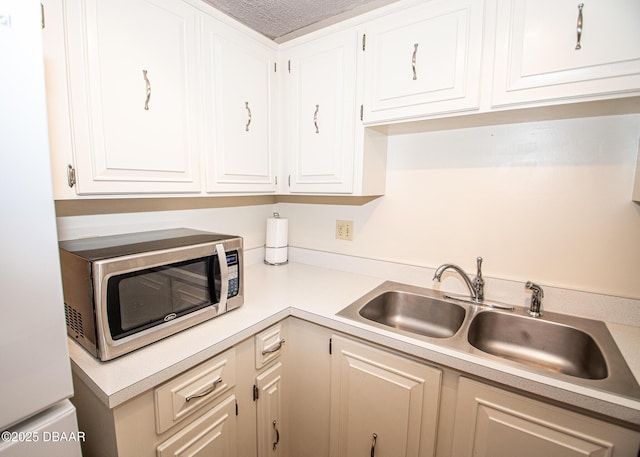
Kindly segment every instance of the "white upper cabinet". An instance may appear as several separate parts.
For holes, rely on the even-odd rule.
[[[551,106],[579,102],[640,96],[640,0],[580,0],[402,0],[278,45],[217,11],[201,0],[44,0],[48,25],[43,32],[54,193],[56,199],[95,195],[292,193],[376,196],[385,193],[387,133],[397,124],[448,117],[455,124],[466,114],[490,114],[515,108],[544,106],[545,115],[555,116]],[[501,123],[509,114],[487,118]],[[427,124],[416,122],[411,125],[418,130]],[[67,170],[76,183],[67,184]]]
[[[286,56],[287,73],[285,82],[289,123],[284,132],[287,137],[290,152],[288,164],[289,172],[288,183],[290,192],[337,192],[350,193],[353,189],[353,160],[355,120],[358,108],[356,98],[356,48],[357,34],[348,31],[298,46]]]
[[[206,161],[206,191],[211,192],[275,192],[273,131],[276,127],[273,123],[272,93],[276,56],[275,51],[230,29],[214,19],[204,17],[202,26],[204,124],[204,145]]]
[[[497,2],[493,96],[493,106],[533,102],[556,103],[574,99],[591,97],[606,98],[636,94],[640,93],[640,28],[637,23],[640,18],[640,3],[636,0],[582,0],[578,1],[538,0],[506,0]]]
[[[198,81],[194,68],[196,57],[196,11],[186,3],[169,0],[64,0],[63,5],[65,19],[72,141],[77,173],[77,194],[105,193],[194,192],[200,191],[200,132],[198,126],[200,111],[197,96]]]
[[[386,165],[386,139],[382,134],[364,129],[360,117],[361,103],[358,96],[357,66],[360,61],[358,50],[359,37],[356,31],[352,29],[316,38],[312,41],[296,45],[285,53],[284,64],[287,68],[284,78],[284,90],[286,118],[283,134],[287,152],[287,190],[293,193],[326,193],[360,195],[380,195],[384,193]]]
[[[447,113],[477,109],[479,105],[479,87],[482,40],[483,0],[433,0],[376,20],[366,25],[365,58],[365,87],[364,120],[366,125],[388,121],[405,120]]]

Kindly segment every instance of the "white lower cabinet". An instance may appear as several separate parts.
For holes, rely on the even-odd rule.
[[[421,363],[345,338],[334,336],[332,342],[331,415],[330,455],[337,457],[364,456],[392,456],[419,457],[433,456],[435,452],[440,391],[441,371]]]
[[[520,457],[637,457],[640,449],[640,431],[566,409],[466,378],[453,370],[429,366],[421,361],[347,336],[337,335],[331,329],[295,318],[289,318],[111,409],[74,373],[74,402],[77,411],[79,428],[88,437],[81,447],[85,457],[157,457],[180,456],[245,457]],[[273,351],[265,365],[255,352]]]
[[[284,369],[286,345],[288,338],[288,322],[284,321],[276,324],[257,334],[254,338],[255,364],[255,383],[253,387],[253,399],[255,404],[257,444],[257,457],[286,457],[287,451],[288,429],[286,419],[284,398],[286,390],[283,389]]]
[[[237,439],[236,428],[236,399],[234,395],[230,395],[224,400],[193,423],[177,433],[157,447],[157,457],[203,456],[236,457],[236,443]]]
[[[258,457],[278,457],[283,456],[281,441],[283,412],[282,401],[283,392],[282,385],[283,374],[282,363],[278,362],[259,375],[256,380],[257,404],[257,429]]]
[[[640,433],[636,432],[596,419],[474,381],[462,377],[459,383],[454,436],[453,455],[457,457],[540,457],[576,457],[581,456],[636,457],[640,448]]]

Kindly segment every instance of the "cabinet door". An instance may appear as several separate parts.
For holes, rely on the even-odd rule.
[[[236,192],[275,192],[274,157],[272,142],[272,83],[274,72],[275,53],[264,46],[238,34],[213,19],[207,18],[203,20],[203,49],[205,117],[204,133],[206,157],[207,192],[227,191]]]
[[[318,39],[310,43],[299,46],[288,55],[286,80],[289,103],[289,126],[286,130],[289,137],[290,161],[289,191],[294,192],[316,192],[351,193],[353,188],[354,131],[357,111],[355,90],[356,72],[356,32],[346,32]]]
[[[165,0],[66,0],[65,5],[66,35],[74,156],[77,165],[77,193],[178,192],[199,191],[199,112],[196,99],[198,80],[195,69],[195,10],[185,3]]]
[[[422,457],[434,455],[441,380],[441,371],[408,359],[343,338],[334,336],[332,340],[333,349],[331,391],[331,428],[330,441],[331,455],[347,457],[360,455]]]
[[[461,377],[459,385],[452,454],[461,457],[513,457],[536,457],[607,456],[611,457],[636,456],[640,445],[640,433],[632,431],[586,416],[571,412]]]
[[[236,400],[235,395],[231,395],[208,412],[161,444],[157,448],[157,457],[203,457],[207,456],[226,457],[233,457],[237,456],[236,445]]]
[[[256,385],[258,394],[257,403],[257,425],[258,457],[278,457],[282,455],[282,445],[281,441],[283,437],[282,416],[282,364],[279,362],[259,375],[256,380]]]
[[[546,100],[563,100],[579,97],[630,92],[638,93],[640,89],[640,29],[637,24],[640,13],[640,3],[636,0],[620,0],[613,2],[605,0],[587,0],[580,2],[549,0],[511,0],[497,2],[496,45],[493,105]],[[580,36],[578,31],[580,19],[582,23]]]
[[[479,83],[482,34],[483,0],[463,0],[441,1],[436,0],[377,20],[367,26],[365,48],[365,124],[389,120],[398,120],[456,111],[475,109],[479,107]]]

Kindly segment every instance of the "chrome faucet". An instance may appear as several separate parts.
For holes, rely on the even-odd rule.
[[[433,280],[437,282],[440,282],[442,274],[448,269],[452,269],[460,275],[469,289],[470,297],[471,301],[475,303],[482,303],[484,300],[484,281],[482,277],[481,265],[483,260],[482,257],[477,257],[477,272],[476,276],[472,281],[466,273],[459,267],[453,264],[444,264],[437,268]]]
[[[528,314],[532,317],[537,317],[541,316],[540,307],[541,309],[542,299],[544,296],[543,289],[539,286],[535,284],[530,281],[526,281],[525,288],[531,290],[532,292],[530,307]]]

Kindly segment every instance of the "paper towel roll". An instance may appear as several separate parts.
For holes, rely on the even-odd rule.
[[[287,218],[281,218],[278,213],[274,213],[274,217],[267,219],[265,253],[265,263],[273,265],[280,265],[288,262],[288,222]]]
[[[275,248],[265,247],[265,263],[273,265],[285,264],[288,260],[288,247]]]
[[[276,212],[273,217],[267,219],[266,238],[266,247],[277,248],[286,247],[288,244],[288,219],[279,217]]]

